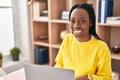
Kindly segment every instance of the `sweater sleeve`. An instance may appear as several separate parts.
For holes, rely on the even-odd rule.
[[[62,54],[61,49],[63,48],[61,48],[58,53],[57,58],[56,56],[55,63],[56,63],[54,67],[61,68],[63,68],[63,61],[62,56],[61,52]]]
[[[66,44],[67,38],[68,35],[66,35],[63,41],[62,42],[62,43],[59,50],[55,60],[55,64],[56,63],[54,67],[63,68],[63,57],[62,56],[64,55],[62,55],[64,52],[64,48]]]
[[[97,70],[95,75],[91,75],[93,79],[94,80],[112,80],[112,75],[111,62],[111,58],[109,49],[106,45],[106,47],[102,47],[101,50],[101,54],[99,56],[98,61]]]
[[[62,55],[63,49],[63,42],[62,45],[61,45],[57,55],[55,60],[55,64],[56,63],[54,67],[61,68],[63,68],[63,59]]]

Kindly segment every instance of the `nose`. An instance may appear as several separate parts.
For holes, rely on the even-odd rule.
[[[79,22],[75,22],[73,26],[73,27],[77,29],[78,28],[81,26],[77,23]]]

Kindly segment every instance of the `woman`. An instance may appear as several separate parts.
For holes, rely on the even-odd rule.
[[[109,49],[105,42],[102,41],[98,36],[95,30],[95,24],[96,20],[95,19],[95,15],[93,7],[88,4],[75,4],[71,9],[69,14],[69,18],[71,27],[72,33],[68,33],[65,37],[62,43],[55,61],[56,61],[55,67],[62,68],[72,69],[76,72],[75,73],[76,80],[112,80],[111,62],[111,58]]]

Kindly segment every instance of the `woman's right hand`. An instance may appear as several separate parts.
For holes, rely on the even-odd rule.
[[[76,80],[89,80],[87,76],[87,75],[83,76],[80,76],[75,79]]]

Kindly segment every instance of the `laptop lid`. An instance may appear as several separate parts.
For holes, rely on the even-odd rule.
[[[25,64],[24,66],[25,72],[26,80],[75,80],[74,77],[74,71],[69,69],[55,68],[51,66],[40,65],[32,64]]]

